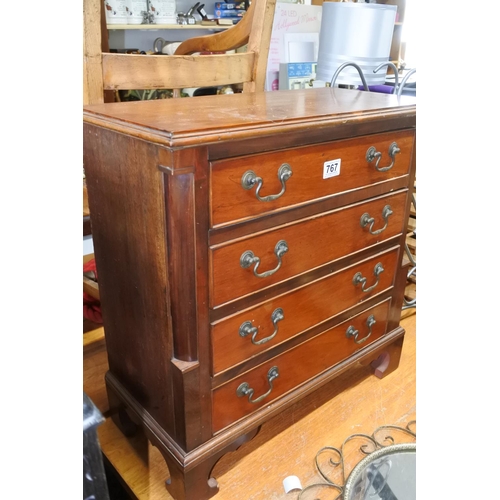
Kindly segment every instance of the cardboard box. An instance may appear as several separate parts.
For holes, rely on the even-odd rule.
[[[214,9],[219,10],[245,10],[245,2],[233,3],[220,2],[216,2],[214,6]]]
[[[302,62],[300,63],[281,63],[279,73],[279,90],[298,89],[303,89],[312,88],[312,80],[314,80],[316,75],[316,70],[317,62]]]
[[[243,16],[246,11],[242,10],[225,10],[215,9],[214,14],[215,18],[239,18],[243,17]]]
[[[321,25],[322,6],[276,2],[275,13],[270,43],[266,75],[266,80],[265,89],[269,91],[278,90],[279,86],[279,75],[280,63],[290,62],[285,59],[286,53],[285,35],[293,33],[319,33]]]

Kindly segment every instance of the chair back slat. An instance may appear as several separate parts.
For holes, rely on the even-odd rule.
[[[176,89],[188,87],[205,87],[248,82],[252,80],[255,54],[248,52],[224,55],[184,56],[148,56],[132,54],[103,54],[102,62],[103,68],[103,85],[105,89],[119,90],[144,89]]]

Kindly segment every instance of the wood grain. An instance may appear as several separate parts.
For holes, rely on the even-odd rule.
[[[83,291],[92,297],[98,300],[100,299],[99,287],[97,282],[92,280],[84,275],[83,278]]]
[[[115,368],[130,385],[139,399],[152,405],[152,411],[160,421],[169,422],[174,409],[171,403],[172,394],[166,389],[171,382],[170,362],[171,354],[170,342],[165,332],[168,327],[169,315],[167,300],[167,272],[165,259],[164,206],[162,187],[159,181],[162,174],[155,168],[157,151],[155,147],[139,141],[131,141],[126,137],[103,132],[99,138],[115,151],[113,163],[100,161],[97,143],[84,149],[90,210],[93,214],[93,237],[103,319],[106,330],[110,369]],[[137,332],[147,332],[148,338],[157,340],[157,347],[145,342]],[[158,363],[156,372],[149,371],[151,363]],[[121,363],[125,356],[131,356],[126,366]],[[93,134],[92,130],[85,129],[85,134]],[[158,398],[151,395],[157,390]],[[132,225],[139,230],[131,231]]]
[[[398,254],[398,249],[393,248],[390,252],[376,256],[302,287],[296,288],[284,294],[272,298],[264,303],[224,319],[212,325],[213,370],[214,374],[226,369],[237,363],[253,357],[322,322],[354,304],[358,304],[392,286]],[[256,343],[272,336],[276,330],[271,319],[273,312],[277,309],[282,309],[283,319],[276,324],[277,332],[273,338],[266,343],[255,345],[251,340],[253,334],[243,337],[239,335],[240,325],[249,321],[253,327],[259,329],[255,339]],[[354,286],[352,280],[357,272],[367,278],[367,288],[378,282],[374,288],[366,293],[358,286]],[[374,268],[380,262],[384,269],[377,279],[373,276]]]
[[[213,423],[214,433],[245,416],[250,414],[263,406],[271,404],[275,399],[331,367],[372,343],[386,333],[386,324],[390,300],[386,301],[303,343],[270,360],[216,389],[213,394]],[[359,333],[359,339],[369,337],[363,344],[357,345],[352,338],[347,338],[346,331],[352,325]],[[237,388],[243,383],[247,383],[254,392],[248,396],[237,397]],[[274,380],[271,388],[268,378],[268,373],[275,366],[279,372],[278,378]],[[369,316],[373,316],[377,322],[369,329],[365,323]],[[261,400],[260,397],[265,394],[269,395]]]
[[[403,229],[407,192],[401,191],[363,203],[357,204],[281,227],[211,249],[212,266],[211,271],[211,306],[216,307],[237,298],[278,283],[332,261],[383,241],[400,233]],[[274,250],[278,241],[286,241],[289,250],[281,257],[282,265],[275,273],[267,277],[261,278],[254,275],[255,263],[248,268],[240,267],[240,257],[248,250],[261,259],[256,272],[261,273],[277,268],[279,262]],[[383,229],[384,223],[381,215],[386,204],[392,208],[393,214],[389,217],[386,229],[379,234],[373,236],[366,228],[360,227],[360,220],[363,214],[367,213],[375,219],[373,230]]]
[[[83,186],[83,215],[84,217],[89,215],[90,214],[88,204],[88,192],[85,181],[84,179]]]
[[[245,83],[244,92],[264,91],[265,74],[271,29],[274,14],[275,0],[260,0],[253,3],[241,22],[227,31],[194,38],[181,44],[174,56],[121,54],[110,54],[102,2],[95,0],[84,0],[84,38],[83,42],[84,78],[84,104],[103,102],[105,90],[132,89],[180,89],[186,87],[202,87]],[[243,47],[248,41],[247,52],[235,54],[188,56],[194,52],[207,51],[223,51]],[[262,58],[258,57],[262,51]]]
[[[228,30],[210,35],[189,38],[181,43],[177,48],[174,55],[187,55],[203,51],[223,51],[232,50],[241,47],[247,43],[252,32],[252,26],[256,8],[258,6],[262,9],[263,2],[253,2],[244,16],[237,24]],[[274,6],[275,2],[270,2]]]
[[[134,54],[124,54],[104,53],[102,57],[103,71],[103,84],[105,89],[121,90],[132,89],[155,89],[212,86],[216,86],[239,82],[251,81],[254,58],[254,53],[242,53],[222,55],[186,56],[149,56]]]
[[[352,96],[327,89],[315,89],[293,97],[305,99],[297,108],[287,103],[289,114],[282,121],[277,108],[287,99],[282,93],[249,94],[249,100],[236,96],[218,101],[225,107],[219,110],[225,129],[209,115],[215,99],[182,100],[171,100],[182,104],[167,105],[145,102],[92,107],[85,112],[84,153],[109,362],[106,384],[113,422],[126,432],[133,422],[140,424],[151,443],[158,447],[171,473],[170,493],[180,500],[207,499],[219,489],[206,478],[220,456],[249,439],[258,427],[321,388],[349,370],[353,381],[384,353],[390,354],[387,369],[377,366],[380,376],[391,377],[399,364],[405,334],[399,323],[406,272],[400,265],[409,208],[408,186],[413,182],[414,155],[412,150],[410,174],[401,176],[406,184],[394,191],[392,183],[377,183],[359,198],[342,193],[343,205],[324,205],[317,199],[311,212],[302,207],[286,209],[287,218],[269,226],[265,221],[275,214],[261,216],[250,232],[224,231],[212,245],[209,223],[209,165],[223,149],[230,158],[251,154],[286,148],[303,132],[302,145],[401,130],[414,127],[415,107],[395,104],[390,96],[367,96],[355,91]],[[261,352],[211,378],[210,321],[217,322],[280,295],[387,251],[399,247],[393,284],[363,302],[359,297],[333,317],[320,318],[300,335],[287,340],[286,350]],[[259,369],[278,357],[291,376],[282,378],[287,384],[277,387],[279,397],[247,414],[234,406],[234,384],[248,380],[258,395],[266,392]],[[351,318],[362,318],[356,328],[361,330],[369,311],[377,309],[384,303],[382,319],[376,322],[371,342],[360,350],[353,344],[328,346],[328,330],[340,331]],[[290,249],[278,276],[261,285],[251,268],[241,276],[240,256],[246,250],[252,250],[262,261],[262,271],[276,266],[273,249],[279,239],[286,239]],[[381,233],[371,234],[360,222],[366,214]],[[390,203],[393,212],[387,225],[382,217],[384,207]],[[261,144],[259,133],[269,134]],[[217,393],[226,395],[217,403]],[[186,121],[186,113],[196,114]]]
[[[211,167],[211,225],[216,226],[228,223],[304,203],[386,181],[408,174],[413,146],[414,130],[394,132],[341,141],[336,141],[311,147],[296,148],[258,155],[251,155],[212,162]],[[285,192],[275,200],[263,202],[256,198],[256,186],[248,190],[242,187],[242,177],[248,171],[252,171],[263,180],[259,195],[263,197],[280,193],[282,186],[277,174],[282,164],[288,164],[292,171],[292,175],[285,183]],[[389,145],[396,141],[401,150],[395,157],[394,165],[389,171],[379,172],[374,167],[374,162],[370,163],[365,160],[368,148],[374,147],[382,154],[381,167],[387,167],[391,162],[388,153]],[[325,179],[323,165],[337,159],[339,163],[337,175]]]
[[[247,93],[212,96],[201,96],[194,99],[166,99],[151,101],[96,104],[84,107],[84,121],[168,146],[178,147],[199,144],[211,144],[222,156],[240,156],[251,150],[257,152],[276,148],[276,137],[272,134],[280,134],[280,147],[286,147],[289,142],[294,145],[338,139],[337,134],[344,138],[373,133],[374,130],[381,131],[415,127],[416,106],[414,97],[402,96],[399,101],[396,96],[344,89],[318,88],[319,89]],[[267,142],[261,143],[262,137],[268,137]],[[244,145],[237,141],[248,139]],[[286,126],[287,136],[282,133]]]
[[[406,331],[401,360],[398,370],[381,380],[371,375],[370,367],[355,370],[351,369],[264,424],[260,432],[254,439],[237,450],[224,456],[214,468],[213,475],[218,481],[220,489],[216,500],[286,500],[296,498],[296,494],[285,494],[282,484],[283,479],[290,475],[298,475],[303,487],[322,480],[314,466],[314,458],[319,449],[327,445],[339,447],[347,436],[356,432],[371,434],[378,426],[388,424],[403,425],[416,418],[416,319],[415,308],[403,311],[401,324]],[[98,429],[99,440],[104,453],[139,500],[172,500],[163,483],[168,476],[168,469],[159,451],[145,440],[143,435],[139,434],[133,438],[126,438],[109,417]],[[101,344],[100,349],[84,350],[84,389],[102,412],[108,411],[104,385],[104,374],[107,369],[105,346]]]
[[[84,327],[83,344],[84,348],[93,344],[97,342],[103,341],[104,337],[104,328],[96,326],[97,324],[93,323],[93,329],[85,331],[85,325]]]
[[[103,89],[103,82],[101,64],[101,54],[102,50],[101,41],[101,6],[102,2],[99,0],[84,0],[83,6],[83,105],[100,103],[104,102]]]
[[[272,31],[272,27],[274,20],[276,0],[268,0],[265,2],[251,2],[256,5],[253,15],[251,31],[247,47],[248,51],[255,54],[254,65],[252,69],[252,80],[244,83],[243,88],[244,93],[263,91],[265,87],[265,81],[267,77],[267,67],[269,50]]]

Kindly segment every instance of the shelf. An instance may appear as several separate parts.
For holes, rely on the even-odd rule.
[[[167,24],[147,24],[129,25],[113,24],[109,25],[108,23],[107,28],[109,30],[225,30],[230,28],[234,26],[221,26],[217,25],[213,26],[208,26],[199,24],[193,25]]]

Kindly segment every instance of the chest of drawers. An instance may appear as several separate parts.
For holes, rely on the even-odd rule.
[[[213,496],[219,489],[210,472],[219,458],[255,435],[262,423],[356,364],[372,363],[380,377],[396,369],[405,332],[399,324],[406,274],[402,263],[405,232],[415,168],[415,139],[416,107],[413,98],[326,88],[159,101],[95,105],[84,108],[84,160],[109,364],[106,383],[113,420],[127,433],[139,424],[164,456],[171,476],[167,486],[175,499],[201,500]]]

